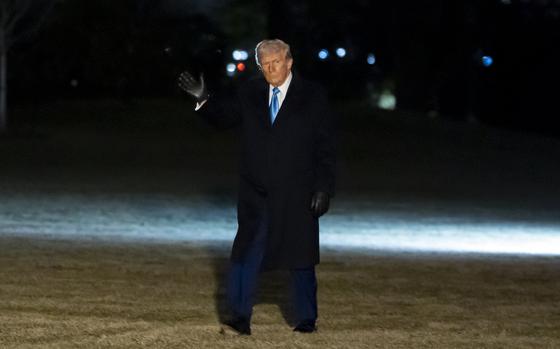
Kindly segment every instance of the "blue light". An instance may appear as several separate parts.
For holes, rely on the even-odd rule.
[[[376,62],[376,58],[374,54],[373,53],[369,53],[371,54],[368,54],[367,59],[367,63],[370,65],[374,65]]]
[[[329,54],[328,50],[325,49],[321,49],[318,54],[319,59],[324,60],[327,58],[328,58]]]
[[[490,56],[482,56],[481,61],[484,67],[490,67],[493,63],[493,58]]]
[[[248,59],[248,52],[245,50],[234,50],[232,54],[233,59],[239,61],[243,61]]]
[[[232,77],[234,76],[237,69],[237,67],[235,63],[230,63],[226,65],[226,71],[227,76]]]
[[[227,64],[226,68],[227,72],[234,73],[236,69],[236,65],[234,63],[231,63]]]
[[[342,58],[346,56],[346,50],[343,48],[337,48],[336,51],[337,56],[341,58]]]

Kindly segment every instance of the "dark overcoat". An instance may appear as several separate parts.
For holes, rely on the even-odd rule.
[[[312,194],[317,191],[323,191],[334,197],[335,173],[335,125],[334,114],[329,108],[324,90],[318,85],[293,74],[289,88],[274,123],[270,122],[268,102],[269,96],[269,85],[263,78],[250,80],[244,83],[233,93],[212,96],[198,112],[214,125],[222,128],[239,127],[240,139],[240,179],[238,195],[238,230],[234,242],[231,255],[232,261],[241,261],[265,213],[268,217],[269,227],[262,269],[288,269],[309,267],[319,263],[319,228],[318,219],[313,217],[310,209]]]

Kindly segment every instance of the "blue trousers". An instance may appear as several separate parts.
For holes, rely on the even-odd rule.
[[[227,299],[230,310],[233,317],[240,317],[250,321],[253,305],[255,301],[259,275],[264,254],[266,243],[268,227],[268,220],[265,213],[259,225],[258,230],[243,260],[238,262],[232,262],[231,265],[227,283]],[[318,316],[317,307],[317,283],[314,266],[306,268],[296,269],[290,269],[292,295],[295,311],[296,320],[298,323],[305,322],[315,322]]]

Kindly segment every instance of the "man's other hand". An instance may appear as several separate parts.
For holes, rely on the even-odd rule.
[[[329,196],[327,193],[323,192],[315,192],[312,197],[311,204],[311,210],[314,217],[318,218],[327,212],[329,208]]]
[[[195,79],[190,72],[186,71],[181,73],[178,79],[178,85],[181,89],[189,94],[195,98],[198,102],[202,102],[208,99],[208,94],[205,83],[203,73],[200,74],[199,80]]]

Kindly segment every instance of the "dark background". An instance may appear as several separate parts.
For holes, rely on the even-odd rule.
[[[495,0],[473,1],[274,1],[216,0],[210,1],[148,0],[40,0],[20,22],[19,31],[43,18],[42,26],[17,40],[8,53],[8,129],[0,138],[0,193],[25,193],[123,193],[203,195],[213,202],[234,204],[236,191],[238,150],[235,131],[217,132],[195,113],[193,100],[176,86],[180,71],[205,72],[211,90],[228,89],[257,73],[252,48],[263,38],[280,37],[292,46],[296,71],[327,86],[332,107],[338,116],[338,202],[364,202],[381,207],[392,204],[409,213],[428,208],[440,212],[452,209],[467,215],[488,210],[489,215],[540,222],[558,218],[560,190],[560,125],[556,100],[559,50],[560,1]],[[248,50],[246,70],[229,77],[226,70],[234,49]],[[396,97],[395,110],[380,109],[379,98],[384,94]],[[494,63],[487,68],[480,63],[482,55],[492,56]],[[341,59],[334,54],[337,47],[346,47],[347,55]],[[318,58],[319,49],[329,49],[330,55],[325,61]],[[374,53],[378,61],[372,66],[366,63],[367,53]]]
[[[252,49],[263,38],[281,38],[291,44],[297,70],[303,75],[321,82],[328,87],[333,101],[365,103],[375,109],[375,99],[383,89],[389,90],[396,96],[397,110],[454,120],[465,121],[556,137],[560,136],[556,98],[560,55],[560,1],[556,0],[362,1],[266,1],[226,0],[203,1],[143,0],[103,0],[91,1],[68,0],[56,1],[39,29],[16,43],[8,54],[8,108],[38,108],[53,101],[114,99],[125,102],[180,95],[175,83],[178,73],[185,69],[205,72],[214,88],[225,87],[256,72]],[[225,65],[232,60],[231,51],[237,48],[249,50],[248,70],[231,77],[226,76]],[[26,112],[10,116],[9,121],[12,125],[32,119],[36,114]],[[22,23],[22,27],[34,21],[46,7],[37,6]],[[320,61],[316,55],[322,47],[331,51],[328,60]],[[343,60],[335,56],[334,49],[342,46],[349,52]],[[485,68],[480,61],[483,55],[492,56],[494,63]],[[376,65],[365,63],[369,52],[376,54]]]

